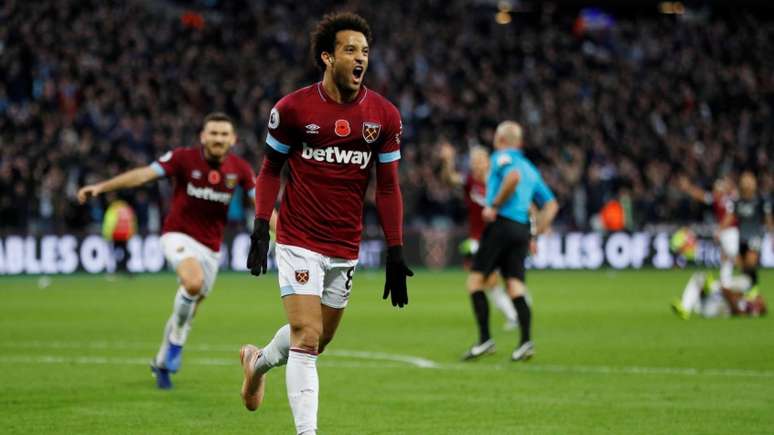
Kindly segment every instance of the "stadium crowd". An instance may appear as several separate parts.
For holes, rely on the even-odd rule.
[[[445,1],[355,2],[352,7],[371,21],[375,37],[366,84],[390,98],[402,112],[404,131],[401,171],[408,226],[451,226],[464,220],[462,193],[442,184],[438,147],[451,143],[463,168],[468,147],[478,144],[490,145],[495,125],[508,117],[524,124],[528,155],[536,162],[563,206],[556,224],[567,229],[593,228],[593,217],[610,199],[618,199],[626,212],[630,229],[658,222],[700,219],[704,211],[676,189],[674,179],[681,174],[708,188],[717,176],[750,167],[758,173],[761,190],[770,195],[774,186],[771,156],[774,152],[774,61],[770,49],[774,40],[774,22],[750,13],[680,17],[654,14],[635,18],[617,17],[602,29],[585,29],[576,13],[546,5],[527,13],[514,13],[509,24],[498,24],[490,2]],[[0,5],[0,217],[3,231],[76,231],[100,220],[103,204],[81,207],[73,199],[78,186],[152,161],[170,148],[195,144],[203,115],[221,109],[237,118],[239,142],[234,150],[258,169],[269,110],[280,96],[320,78],[308,54],[310,27],[329,7],[311,2],[232,2],[186,11],[178,3],[82,1],[32,2],[9,0]],[[171,190],[163,185],[131,192],[127,197],[136,210],[141,230],[157,230]],[[232,220],[240,226],[251,211],[237,209]]]

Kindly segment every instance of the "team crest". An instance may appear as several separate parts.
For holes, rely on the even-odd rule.
[[[378,139],[381,129],[381,125],[376,123],[368,122],[364,122],[362,126],[362,134],[365,141],[369,144],[374,142]]]
[[[218,171],[214,170],[211,170],[208,174],[208,180],[210,184],[216,185],[220,183],[221,179],[221,175]]]
[[[335,120],[335,134],[340,137],[345,137],[350,135],[351,131],[350,125],[349,121],[343,119]]]
[[[225,184],[229,189],[233,189],[236,185],[238,180],[238,175],[236,174],[226,174],[226,180]]]
[[[309,271],[307,270],[296,270],[295,273],[295,277],[296,281],[300,284],[306,284],[309,280]]]

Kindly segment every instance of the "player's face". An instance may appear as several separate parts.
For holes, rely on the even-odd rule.
[[[740,185],[740,192],[745,198],[749,198],[755,195],[757,188],[757,184],[755,176],[752,173],[746,172],[741,175],[739,183]]]
[[[364,34],[350,30],[346,30],[337,32],[336,39],[336,43],[334,52],[330,59],[329,67],[332,73],[334,81],[339,89],[348,93],[356,93],[362,84],[368,65],[369,46]]]
[[[472,172],[478,179],[485,178],[489,168],[489,159],[487,153],[481,151],[471,153],[471,159],[470,163]]]
[[[204,147],[207,157],[219,160],[223,159],[230,148],[236,141],[236,136],[231,122],[221,121],[209,121],[204,127],[200,135],[200,140]]]

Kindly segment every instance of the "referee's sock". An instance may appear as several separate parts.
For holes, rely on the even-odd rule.
[[[489,304],[485,292],[482,290],[475,290],[471,295],[472,306],[478,325],[480,338],[479,343],[483,343],[490,339],[489,322]]]
[[[513,303],[518,315],[518,321],[520,326],[521,336],[521,344],[531,340],[530,332],[531,320],[531,310],[524,295],[513,298]]]

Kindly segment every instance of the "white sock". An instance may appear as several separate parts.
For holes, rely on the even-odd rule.
[[[511,300],[506,293],[502,286],[497,286],[490,292],[491,298],[495,305],[505,316],[508,321],[515,323],[517,320],[517,313]]]
[[[288,357],[290,346],[290,326],[287,324],[281,327],[276,333],[273,339],[263,348],[262,353],[255,364],[255,368],[258,373],[264,373],[275,367],[285,365],[288,361]]]
[[[722,260],[720,268],[720,274],[719,278],[721,283],[724,287],[729,287],[732,277],[734,265],[734,259],[725,259],[727,260]]]
[[[189,295],[185,289],[181,286],[178,290],[175,299],[171,318],[172,326],[169,336],[169,341],[174,344],[182,346],[186,341],[189,328],[185,328],[193,316],[196,303],[198,297]]]
[[[704,275],[700,273],[695,273],[688,282],[684,290],[681,300],[682,307],[690,312],[694,312],[700,310],[700,298],[702,287],[704,284]]]
[[[297,434],[316,434],[317,426],[319,383],[316,367],[317,355],[307,353],[303,350],[292,348],[289,353],[286,371],[286,384],[288,397],[295,423]]]
[[[155,363],[157,367],[164,367],[169,346],[168,338],[170,333],[172,329],[173,317],[170,317],[167,322],[164,331],[160,347],[155,359]]]

